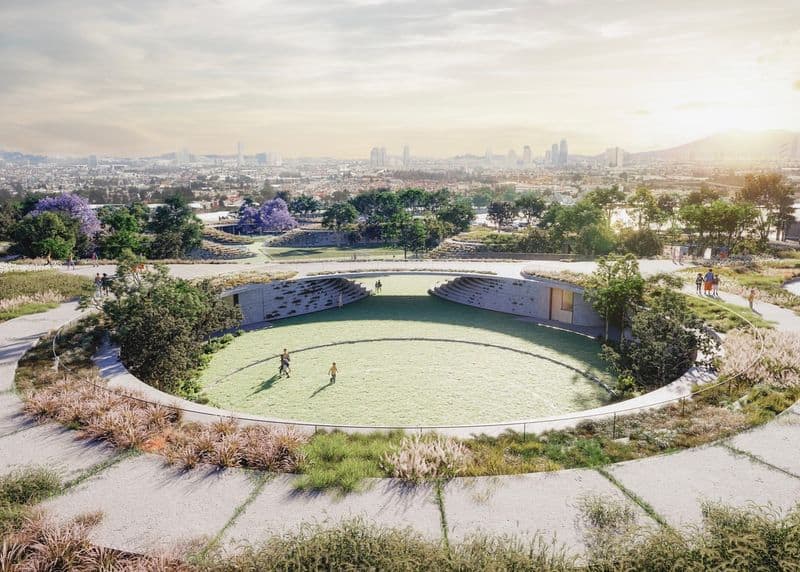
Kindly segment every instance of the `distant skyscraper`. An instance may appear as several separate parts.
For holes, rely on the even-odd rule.
[[[87,165],[89,169],[96,169],[97,165],[97,157],[94,155],[90,155],[87,160]]]
[[[262,153],[257,153],[255,156],[256,161],[258,165],[267,165],[268,163],[268,154],[264,152]]]
[[[408,169],[410,165],[410,147],[406,144],[403,149],[403,167],[404,169]]]
[[[523,151],[523,163],[526,165],[530,165],[532,162],[532,152],[530,146],[526,145],[525,144]]]
[[[560,165],[566,165],[568,161],[568,148],[566,139],[562,139],[560,143],[559,150],[559,161],[558,161]]]
[[[559,148],[557,143],[553,143],[551,147],[551,164],[553,165],[557,165],[559,160]]]
[[[243,145],[240,141],[237,144],[237,165],[239,166],[243,165],[244,160],[243,159]]]
[[[513,168],[517,166],[517,157],[516,152],[512,149],[508,151],[507,158],[507,166]]]
[[[485,162],[489,165],[491,165],[492,161],[492,150],[488,147],[485,152]]]
[[[606,160],[607,166],[612,167],[620,167],[624,166],[624,150],[618,147],[613,147],[606,150]]]
[[[380,149],[379,158],[379,167],[383,167],[387,166],[387,152],[385,147],[381,147]]]
[[[370,153],[370,167],[375,168],[381,168],[387,165],[387,153],[385,147],[378,148],[373,146]]]
[[[551,149],[550,151],[549,149],[545,151],[544,158],[544,163],[549,165],[552,161]]]

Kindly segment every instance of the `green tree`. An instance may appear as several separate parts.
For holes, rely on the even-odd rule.
[[[498,228],[509,225],[513,220],[517,213],[516,207],[510,201],[494,201],[489,204],[487,212],[487,218],[496,224]]]
[[[114,338],[120,344],[120,357],[131,372],[158,389],[183,395],[192,394],[191,381],[194,372],[201,366],[205,345],[212,334],[236,325],[242,319],[239,309],[221,299],[219,290],[207,280],[195,283],[170,277],[166,267],[158,265],[154,271],[134,275],[125,267],[121,267],[117,279],[112,281],[111,289],[114,295],[103,303],[102,310],[110,325]]]
[[[312,213],[317,211],[321,208],[321,204],[315,197],[308,195],[301,195],[291,200],[289,204],[289,210],[293,213],[307,216]]]
[[[414,213],[418,212],[422,208],[428,205],[429,201],[429,193],[423,189],[413,188],[408,188],[402,190],[397,193],[399,202],[404,208],[409,209]]]
[[[623,203],[625,196],[623,191],[619,189],[618,184],[608,188],[597,188],[586,194],[585,199],[595,206],[603,211],[605,215],[606,221],[610,224],[611,219],[614,208]]]
[[[627,313],[642,303],[645,282],[639,271],[638,263],[633,255],[629,254],[623,257],[611,256],[599,259],[596,270],[590,275],[586,283],[585,298],[605,320],[605,340],[609,339],[609,327],[611,323],[619,329],[620,340],[623,339]]]
[[[49,256],[62,259],[74,254],[79,234],[79,225],[78,221],[61,212],[44,212],[36,216],[27,215],[14,227],[13,234],[14,243],[13,252],[32,258]]]
[[[454,201],[438,210],[436,216],[440,221],[451,224],[456,232],[463,232],[469,230],[470,226],[475,218],[475,214],[469,200],[462,199]]]
[[[163,259],[184,257],[189,251],[200,246],[202,239],[202,224],[192,212],[184,198],[180,196],[172,196],[164,200],[165,204],[157,208],[153,214],[149,223],[148,228],[154,235],[150,248],[150,258]]]
[[[659,212],[656,199],[652,192],[645,187],[640,187],[628,198],[627,207],[635,212],[637,223],[637,227],[640,231],[653,222],[657,222],[659,217]]]
[[[658,233],[648,228],[639,230],[629,229],[623,230],[620,234],[620,242],[621,250],[625,253],[631,253],[639,257],[645,257],[656,256],[662,253],[663,249],[663,242]]]
[[[583,227],[579,230],[574,241],[574,245],[575,251],[579,254],[592,256],[608,254],[615,249],[617,243],[616,238],[613,232],[607,225],[600,223],[594,223]]]
[[[547,205],[543,198],[539,194],[527,193],[517,198],[514,203],[517,210],[519,212],[525,217],[530,225],[534,219],[538,219],[546,209]]]
[[[760,208],[757,227],[762,241],[767,241],[772,230],[776,231],[776,240],[782,240],[786,223],[792,220],[794,209],[794,188],[789,185],[781,174],[773,173],[746,175],[744,187],[737,193],[737,200],[751,203]]]
[[[346,226],[354,223],[358,218],[358,212],[352,204],[348,203],[337,203],[330,206],[323,214],[322,223],[323,227],[340,232]]]

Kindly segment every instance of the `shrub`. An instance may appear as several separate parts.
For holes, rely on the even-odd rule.
[[[384,462],[394,477],[416,482],[428,479],[446,478],[453,477],[463,472],[470,460],[471,455],[468,448],[454,439],[440,436],[421,436],[405,437],[397,449],[387,454],[384,458]]]
[[[790,332],[759,329],[757,333],[742,331],[735,331],[728,334],[723,344],[723,355],[719,371],[720,376],[726,378],[736,377],[737,382],[752,386],[761,384],[767,386],[783,388],[800,388],[800,335]]]

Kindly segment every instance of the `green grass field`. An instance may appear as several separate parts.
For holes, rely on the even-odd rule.
[[[598,356],[600,345],[584,336],[541,326],[507,315],[455,304],[427,295],[427,289],[446,278],[441,276],[383,276],[383,293],[342,308],[276,322],[273,327],[244,333],[216,355],[199,379],[207,395],[219,406],[267,416],[324,423],[377,425],[464,424],[507,421],[558,414],[600,405],[608,398],[604,390],[580,373],[586,371],[602,376],[606,375]],[[286,347],[292,355],[292,378],[278,378],[278,355]],[[340,371],[336,383],[330,385],[326,371],[335,360]],[[377,278],[366,280],[370,287]]]

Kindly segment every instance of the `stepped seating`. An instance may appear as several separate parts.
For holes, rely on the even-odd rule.
[[[529,283],[519,280],[504,280],[489,278],[459,277],[428,290],[430,294],[454,302],[481,308],[525,316],[542,318],[535,309],[535,305],[542,295],[548,295],[549,289],[539,289],[538,294],[530,288],[539,288]]]
[[[442,259],[456,259],[461,258],[466,259],[474,257],[476,253],[487,252],[488,248],[485,244],[456,241],[451,239],[447,239],[429,253],[431,258]]]
[[[276,282],[247,288],[239,294],[240,305],[244,316],[243,325],[264,321],[272,321],[293,316],[306,314],[338,307],[340,299],[343,305],[363,299],[369,295],[369,290],[362,285],[342,278],[328,278],[324,279]]]

